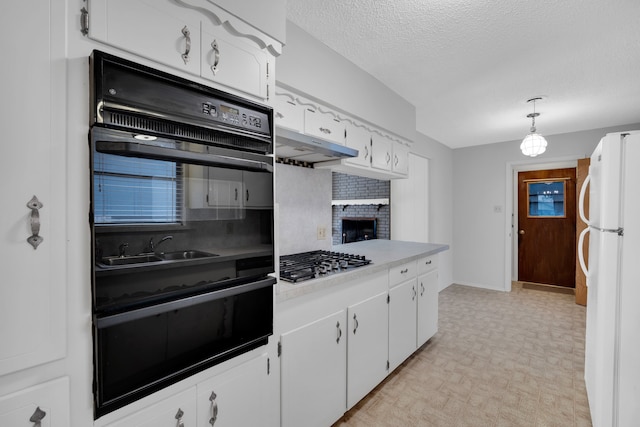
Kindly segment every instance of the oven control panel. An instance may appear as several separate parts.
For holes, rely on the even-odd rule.
[[[268,116],[260,112],[250,110],[245,108],[220,101],[207,101],[202,103],[202,113],[208,116],[217,122],[228,124],[250,130],[262,132],[268,132]]]

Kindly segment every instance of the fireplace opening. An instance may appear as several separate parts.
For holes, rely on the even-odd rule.
[[[377,218],[342,218],[342,243],[347,243],[368,240],[377,239]]]

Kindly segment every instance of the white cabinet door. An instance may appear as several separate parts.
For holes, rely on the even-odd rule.
[[[281,335],[281,427],[326,427],[331,425],[342,416],[346,408],[346,346],[347,336],[345,311],[341,310],[328,316]]]
[[[190,427],[196,425],[196,387],[191,388],[160,401],[124,418],[118,420],[109,424],[104,427],[175,427],[179,426]]]
[[[417,294],[416,279],[413,278],[389,290],[390,299],[389,308],[389,353],[390,371],[392,371],[398,366],[411,354],[416,350],[416,326]]]
[[[202,36],[202,47],[201,76],[209,80],[263,99],[268,99],[267,86],[267,54],[256,45],[245,39],[233,37],[220,26],[212,26],[203,21]]]
[[[374,168],[386,171],[391,171],[392,165],[392,147],[393,141],[386,137],[375,133],[372,134],[371,151],[372,161],[371,166]]]
[[[348,123],[346,131],[346,146],[358,150],[358,157],[345,159],[345,163],[357,165],[366,167],[370,167],[371,161],[370,151],[371,149],[371,134],[369,130],[363,127],[354,125],[350,123]]]
[[[305,108],[297,103],[293,98],[293,97],[286,94],[280,94],[276,93],[275,100],[275,105],[274,118],[276,126],[296,131],[301,133],[304,132],[304,114]]]
[[[89,0],[89,37],[93,39],[187,72],[198,75],[200,70],[200,20],[188,9],[179,7],[168,1],[138,0]]]
[[[5,60],[2,71],[0,116],[2,120],[3,141],[0,168],[2,207],[0,211],[0,258],[2,262],[2,285],[0,289],[0,376],[9,373],[64,357],[66,350],[66,213],[66,184],[65,177],[66,147],[65,124],[66,100],[65,21],[65,2],[60,0],[39,0],[27,2],[7,2],[0,17],[0,32]],[[26,240],[36,231],[42,240],[35,250]],[[35,195],[42,205],[38,212],[26,206]],[[29,22],[29,30],[16,33],[20,22]],[[37,111],[38,121],[34,126],[34,111]],[[28,74],[28,84],[15,84],[24,81]]]
[[[343,145],[345,144],[345,123],[329,113],[324,113],[316,109],[306,108],[304,111],[304,133],[333,142]]]
[[[409,153],[410,151],[408,147],[397,142],[394,142],[392,151],[393,155],[392,171],[396,173],[404,175],[408,175],[409,171]]]
[[[347,362],[347,410],[352,407],[365,396],[379,383],[385,378],[388,372],[387,368],[388,356],[388,316],[387,291],[348,307],[347,313],[348,323]]]
[[[69,401],[69,383],[66,377],[35,386],[0,398],[0,426],[13,427],[32,427],[36,426],[47,427],[66,427],[70,426]]]
[[[197,393],[198,397],[197,406],[198,413],[196,426],[201,427],[226,427],[267,425],[269,394],[277,391],[269,391],[268,372],[268,355],[265,353],[257,357],[197,385]]]
[[[418,292],[417,335],[417,347],[422,346],[428,340],[435,335],[438,329],[438,274],[437,269],[418,277]]]

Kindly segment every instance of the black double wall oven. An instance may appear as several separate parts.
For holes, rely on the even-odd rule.
[[[95,416],[100,416],[220,362],[266,344],[273,331],[274,244],[273,229],[273,113],[271,108],[98,51],[91,54],[91,116],[90,141],[93,319]]]

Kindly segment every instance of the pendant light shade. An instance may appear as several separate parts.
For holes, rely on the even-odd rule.
[[[534,157],[538,156],[546,151],[547,143],[546,139],[543,136],[536,133],[535,120],[540,114],[535,112],[535,101],[542,99],[538,97],[530,99],[526,102],[533,102],[534,108],[534,112],[527,115],[527,117],[532,119],[532,125],[530,129],[530,133],[523,140],[520,146],[522,153],[527,156]]]

